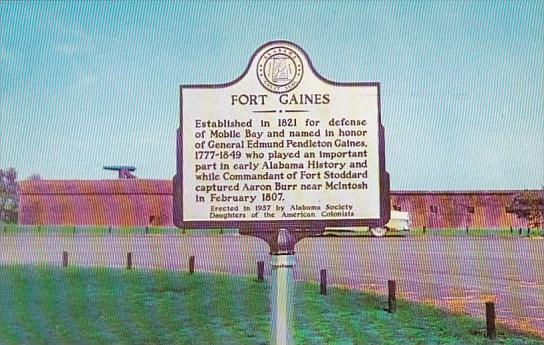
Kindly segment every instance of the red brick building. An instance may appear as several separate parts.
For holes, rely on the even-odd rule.
[[[425,226],[430,229],[449,228],[495,229],[512,227],[516,228],[528,226],[526,221],[507,211],[508,206],[517,192],[510,190],[500,191],[405,191],[391,192],[391,209],[409,212],[412,222],[412,227],[419,228]]]
[[[173,227],[172,212],[172,182],[166,180],[128,179],[88,181],[76,180],[42,180],[24,181],[20,183],[19,223],[25,225],[69,225],[92,226],[152,226]],[[526,222],[507,212],[507,207],[517,191],[391,191],[391,205],[392,209],[410,212],[413,228],[420,228],[424,226],[430,229],[449,228],[492,228],[527,227]]]
[[[28,225],[42,224],[47,225],[74,225],[89,226],[93,225],[116,226],[173,226],[172,219],[172,187],[170,181],[162,180],[130,179],[120,179],[116,180],[44,180],[24,181],[20,183],[19,224]]]

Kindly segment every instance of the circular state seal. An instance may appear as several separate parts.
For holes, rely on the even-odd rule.
[[[283,93],[288,92],[297,87],[301,80],[303,75],[303,64],[301,59],[297,52],[286,46],[276,46],[265,51],[258,60],[257,69],[257,77],[263,87],[272,92],[277,93]]]

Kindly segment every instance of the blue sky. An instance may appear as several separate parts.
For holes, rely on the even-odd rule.
[[[252,53],[265,42],[278,39],[291,40],[305,49],[319,72],[328,79],[340,81],[380,81],[382,89],[382,120],[386,130],[386,160],[393,190],[419,189],[428,190],[540,188],[544,183],[544,3],[535,1],[483,2],[199,2],[121,2],[74,2],[0,2],[0,167],[15,166],[23,179],[35,172],[50,179],[84,179],[115,178],[114,174],[100,169],[107,164],[128,164],[137,166],[136,174],[143,178],[171,178],[175,172],[175,131],[179,124],[178,84],[227,82],[237,77],[245,68]]]

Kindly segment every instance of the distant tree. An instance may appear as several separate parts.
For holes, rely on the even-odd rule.
[[[528,190],[518,193],[514,198],[509,206],[509,212],[516,214],[519,217],[527,220],[529,227],[540,228],[544,225],[544,187],[540,190],[534,190],[528,191]]]
[[[13,168],[6,169],[0,169],[0,221],[7,223],[16,223],[17,221],[18,204],[19,200],[18,195],[18,186],[16,181],[17,177],[17,171]]]

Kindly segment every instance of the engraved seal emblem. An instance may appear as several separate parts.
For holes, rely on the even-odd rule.
[[[283,93],[288,92],[297,87],[301,80],[303,75],[303,64],[301,59],[297,52],[287,46],[282,45],[273,47],[265,51],[258,60],[257,69],[257,76],[263,87],[272,92],[277,93]]]

